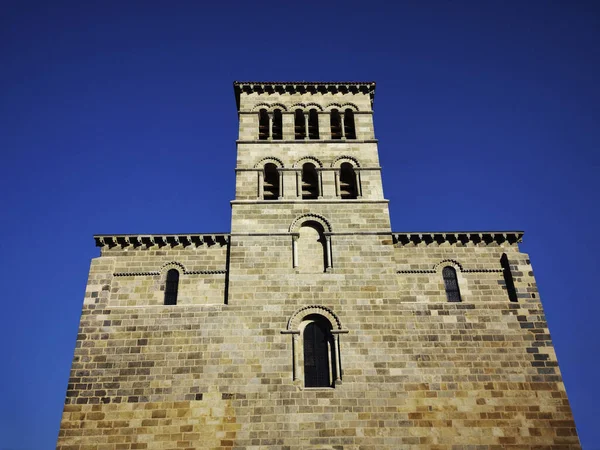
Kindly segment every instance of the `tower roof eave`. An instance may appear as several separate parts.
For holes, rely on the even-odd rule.
[[[321,81],[317,82],[301,81],[234,81],[234,90],[236,98],[236,105],[239,112],[240,106],[240,97],[242,92],[252,93],[253,92],[263,93],[286,92],[290,93],[303,92],[330,92],[334,93],[339,92],[351,92],[356,93],[361,92],[369,95],[372,109],[373,105],[376,83],[373,81]]]

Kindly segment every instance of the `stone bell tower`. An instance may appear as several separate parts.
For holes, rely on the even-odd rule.
[[[240,233],[269,241],[269,246],[288,245],[291,236],[296,243],[302,224],[312,222],[326,244],[323,270],[315,267],[310,272],[322,273],[332,271],[342,273],[353,266],[346,259],[346,252],[332,253],[332,243],[337,235],[342,241],[356,235],[371,237],[390,233],[388,202],[384,200],[376,139],[374,135],[372,107],[375,87],[375,83],[324,84],[320,83],[234,83],[239,115],[239,138],[237,142],[236,197],[232,204],[232,235]],[[287,270],[291,267],[306,267],[297,251],[276,260],[266,255],[275,270]],[[303,248],[301,244],[293,248]]]
[[[327,308],[334,312],[352,313],[356,305],[371,297],[386,298],[395,291],[393,251],[387,199],[383,196],[381,173],[373,124],[374,82],[335,83],[264,83],[240,82],[234,84],[239,115],[239,138],[237,142],[236,197],[232,204],[232,212],[229,290],[232,299],[243,304],[280,309],[283,317],[290,317],[299,308]],[[312,382],[306,379],[303,342],[298,342],[302,329],[286,330],[294,338],[294,383],[302,388]],[[335,353],[339,351],[338,333],[346,333],[345,328],[329,330],[333,324],[325,324],[326,334],[332,331],[333,358],[324,358],[330,366],[330,379],[324,383],[329,386],[342,384],[343,369]]]

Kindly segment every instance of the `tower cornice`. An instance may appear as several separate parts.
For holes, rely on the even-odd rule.
[[[236,105],[239,112],[240,106],[240,97],[242,92],[249,93],[302,93],[306,92],[311,93],[347,93],[363,93],[369,95],[372,109],[373,105],[376,83],[373,81],[324,81],[320,82],[298,81],[234,81],[234,90],[236,98]]]

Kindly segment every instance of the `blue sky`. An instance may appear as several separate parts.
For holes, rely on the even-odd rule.
[[[0,239],[3,308],[0,422],[0,449],[52,449],[57,435],[90,259],[98,255],[92,237],[96,233],[224,232],[230,230],[230,201],[234,194],[235,143],[237,120],[232,84],[233,80],[376,80],[375,127],[379,145],[385,194],[390,201],[393,231],[523,229],[526,233],[521,249],[530,255],[583,446],[600,449],[599,343],[596,331],[600,308],[592,290],[598,278],[600,162],[600,3],[567,1],[493,2],[167,2],[137,1],[41,2],[3,1],[0,16],[0,147],[4,169],[0,178]]]

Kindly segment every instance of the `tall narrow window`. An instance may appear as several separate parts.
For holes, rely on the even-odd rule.
[[[316,321],[312,321],[306,325],[303,332],[304,362],[304,378],[306,387],[332,387],[331,376],[331,368],[330,359],[332,343],[329,337],[330,333],[322,324]]]
[[[510,302],[517,302],[518,300],[517,294],[512,273],[507,255],[503,254],[501,258],[501,265],[503,269],[503,274],[508,295]]]
[[[164,303],[166,305],[176,305],[177,303],[178,288],[179,276],[179,272],[175,269],[170,269],[167,273],[165,290]]]
[[[318,176],[315,165],[311,163],[305,163],[302,167],[302,199],[318,199]]]
[[[267,140],[269,137],[269,117],[266,109],[261,109],[259,112],[259,140]]]
[[[356,175],[353,166],[349,163],[345,162],[341,164],[340,171],[340,195],[342,199],[356,199],[357,197]]]
[[[281,140],[282,138],[282,113],[280,109],[275,109],[273,113],[273,119],[272,134],[273,134],[272,138],[275,140]]]
[[[309,112],[308,122],[309,134],[309,139],[319,139],[318,115],[318,114],[316,109],[311,109]]]
[[[300,109],[296,109],[294,116],[294,120],[295,140],[301,140],[305,139],[306,135],[306,127],[304,115],[303,111]]]
[[[279,176],[276,165],[272,163],[267,163],[264,167],[264,173],[263,196],[264,200],[277,200],[279,196],[279,192],[280,188],[279,183]]]
[[[344,116],[344,132],[346,139],[356,139],[355,125],[354,120],[354,115],[352,109],[346,109]]]
[[[443,269],[442,273],[448,302],[461,302],[460,292],[457,277],[456,270],[453,268],[448,266]]]
[[[342,127],[340,114],[337,109],[332,109],[330,114],[331,136],[332,139],[342,139]]]

